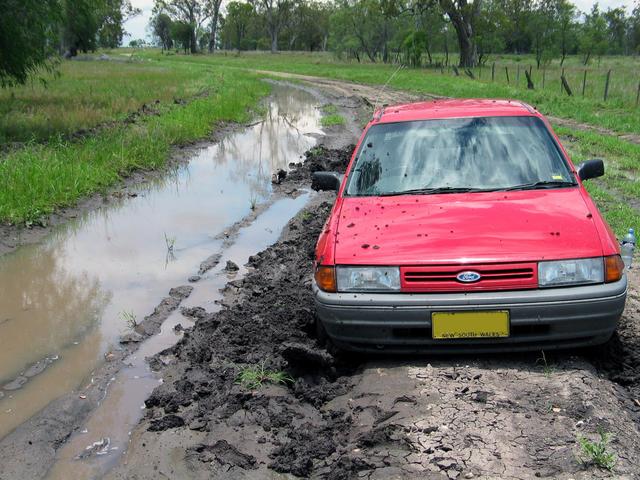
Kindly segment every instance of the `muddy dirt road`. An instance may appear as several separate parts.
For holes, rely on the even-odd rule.
[[[337,104],[348,125],[325,130],[324,148],[312,148],[304,165],[295,168],[273,192],[285,201],[306,202],[306,206],[259,209],[215,238],[226,245],[222,254],[199,258],[213,269],[188,290],[173,290],[175,300],[156,322],[163,332],[177,332],[178,343],[159,341],[119,353],[115,363],[128,367],[108,374],[115,384],[96,390],[95,409],[81,410],[86,419],[52,441],[38,441],[65,418],[36,423],[0,443],[0,479],[37,478],[95,478],[126,479],[185,478],[256,479],[273,478],[562,478],[640,478],[640,348],[638,271],[631,274],[632,289],[618,337],[601,351],[445,357],[358,357],[330,355],[314,338],[311,267],[315,241],[334,199],[330,193],[299,195],[309,184],[312,170],[344,170],[352,149],[349,144],[370,111],[371,99],[381,95],[370,87],[354,91],[352,85],[330,81],[304,86],[320,102]],[[578,438],[596,439],[599,429],[613,434],[609,448],[617,457],[613,473],[581,460]],[[118,398],[127,398],[127,387],[143,371],[154,391],[148,398],[134,396],[123,402],[139,412],[123,423]],[[254,386],[238,383],[239,376],[257,367],[286,375],[285,383]],[[111,439],[100,430],[111,422],[127,427]],[[397,92],[383,92],[382,103],[409,100]],[[291,213],[302,208],[280,233]],[[147,373],[145,356],[156,374]],[[276,244],[256,253],[278,238]]]
[[[578,351],[542,357],[541,353],[522,355],[442,358],[335,358],[318,346],[313,336],[313,317],[310,284],[314,242],[329,211],[332,197],[318,196],[288,226],[279,242],[248,262],[249,274],[240,282],[231,282],[225,292],[225,309],[213,315],[204,310],[184,312],[200,318],[178,345],[155,357],[152,363],[160,368],[165,381],[146,402],[147,414],[133,435],[131,447],[123,462],[108,478],[281,478],[297,477],[330,478],[638,478],[640,446],[638,404],[634,399],[638,386],[636,314],[638,305],[635,292],[624,319],[619,341],[611,345],[618,358],[606,367]],[[614,434],[610,449],[618,456],[614,473],[580,462],[577,438],[592,437],[599,427]],[[287,372],[295,381],[287,386],[270,385],[250,390],[236,382],[245,367],[258,364],[269,370]],[[346,158],[349,151],[325,151],[321,158]],[[625,387],[613,381],[626,368]]]

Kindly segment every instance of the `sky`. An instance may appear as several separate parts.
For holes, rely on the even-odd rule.
[[[154,0],[131,0],[133,6],[142,9],[142,14],[131,19],[125,23],[125,29],[128,33],[123,40],[123,44],[127,45],[131,39],[147,39],[148,35],[147,26],[151,16]],[[627,13],[630,13],[633,7],[633,0],[600,0],[599,3],[601,10],[623,6],[627,6]],[[592,0],[573,0],[573,2],[582,12],[588,12],[595,2]]]

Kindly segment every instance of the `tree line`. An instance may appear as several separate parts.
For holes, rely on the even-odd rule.
[[[158,45],[165,49],[179,48],[191,53],[218,49],[332,51],[339,57],[362,61],[398,63],[412,66],[450,64],[450,57],[457,56],[460,67],[473,67],[484,63],[491,55],[507,53],[533,54],[539,67],[558,57],[562,64],[568,55],[580,54],[585,65],[604,54],[640,55],[640,0],[631,8],[610,8],[604,11],[595,3],[589,12],[581,12],[568,0],[267,0],[231,1],[222,8],[222,0],[155,0],[150,28]],[[20,84],[39,71],[53,68],[59,55],[70,57],[102,47],[113,48],[121,44],[124,33],[124,21],[140,12],[132,6],[130,0],[0,0],[0,86]],[[436,60],[435,52],[445,55]]]
[[[333,51],[338,57],[375,62],[393,62],[416,66],[439,63],[434,59],[434,52],[444,53],[441,63],[449,64],[450,55],[457,54],[460,67],[473,67],[486,62],[491,55],[508,53],[533,54],[539,67],[557,57],[562,64],[568,55],[581,54],[585,66],[594,58],[607,54],[626,55],[640,55],[640,2],[628,11],[623,7],[602,10],[596,2],[589,12],[582,12],[568,0],[334,0],[327,2],[312,0],[257,0],[229,2],[221,13],[220,0],[156,0],[152,29],[159,45],[166,49],[180,48],[193,53],[206,49],[269,50]]]
[[[130,0],[0,0],[0,82],[0,86],[4,87],[12,85],[25,83],[30,76],[42,69],[52,69],[58,56],[72,57],[81,52],[93,51],[100,47],[115,48],[121,44],[124,33],[123,25],[126,20],[140,11],[131,6]]]

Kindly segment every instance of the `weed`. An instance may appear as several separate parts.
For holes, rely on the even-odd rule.
[[[257,196],[253,195],[251,195],[250,200],[250,209],[253,211],[255,211],[257,207],[257,203],[258,201]]]
[[[302,221],[306,222],[312,219],[313,217],[312,213],[307,211],[301,214],[301,217]]]
[[[345,118],[338,114],[329,114],[331,115],[322,116],[321,121],[322,126],[327,127],[337,125],[343,125],[345,122]]]
[[[262,364],[245,367],[240,373],[236,382],[246,388],[252,390],[262,387],[265,383],[280,384],[286,385],[288,383],[293,383],[294,379],[286,373],[281,371],[270,371],[265,368],[265,362],[260,363]]]
[[[123,320],[126,324],[129,329],[134,330],[138,325],[137,318],[134,312],[132,311],[128,311],[122,310],[119,315],[121,320]]]
[[[542,364],[543,372],[546,377],[550,377],[554,371],[554,367],[550,365],[549,364],[547,360],[545,352],[542,349],[541,354],[542,356],[536,360],[537,365],[538,364]]]
[[[331,104],[327,104],[322,107],[322,111],[326,114],[330,115],[331,114],[336,114],[338,111],[337,107],[335,105]]]
[[[581,451],[580,459],[585,465],[594,464],[609,471],[613,470],[617,459],[613,452],[608,451],[608,446],[611,440],[612,434],[604,431],[601,427],[598,427],[597,432],[600,440],[592,441],[582,436],[577,437],[580,445]]]
[[[168,237],[165,231],[164,236],[168,254],[169,253],[174,253],[175,242],[176,242],[176,236]]]

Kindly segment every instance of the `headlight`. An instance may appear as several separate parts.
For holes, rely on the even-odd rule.
[[[337,274],[337,289],[341,292],[356,292],[379,291],[396,291],[400,290],[400,278],[399,267],[354,267],[338,266],[336,270]]]
[[[571,285],[602,283],[604,282],[604,269],[603,258],[590,258],[586,259],[578,259],[543,262],[538,262],[538,282],[540,287],[562,286]]]

